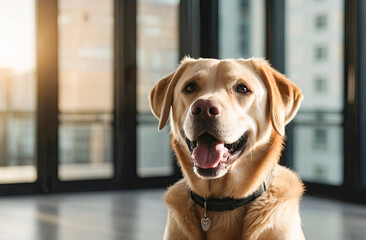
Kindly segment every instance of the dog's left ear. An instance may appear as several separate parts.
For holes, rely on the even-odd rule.
[[[168,120],[171,106],[173,102],[173,95],[176,84],[179,79],[182,75],[186,67],[186,63],[190,59],[186,57],[182,62],[179,68],[165,77],[160,80],[154,87],[151,91],[149,97],[151,110],[154,115],[159,121],[159,126],[158,128],[160,132],[166,124]]]
[[[271,115],[272,124],[274,128],[281,136],[285,136],[285,125],[293,119],[297,112],[303,99],[303,96],[300,89],[284,75],[280,73],[269,65],[268,61],[262,60],[258,66],[261,71],[262,69],[264,83],[265,83],[268,92],[269,100],[268,98]]]

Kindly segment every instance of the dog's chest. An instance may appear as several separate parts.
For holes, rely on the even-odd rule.
[[[208,212],[208,216],[211,221],[211,225],[209,230],[205,233],[206,237],[206,240],[223,239],[240,239],[242,235],[242,231],[244,224],[244,219],[246,212],[246,208],[242,207],[232,211],[216,212]]]

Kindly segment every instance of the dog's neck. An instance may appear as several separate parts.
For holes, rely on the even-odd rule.
[[[174,150],[179,160],[184,176],[187,178],[189,186],[195,193],[205,198],[223,198],[227,197],[236,198],[243,198],[255,192],[265,180],[269,172],[271,172],[277,163],[280,157],[283,143],[283,137],[273,130],[269,141],[261,146],[258,146],[254,149],[249,149],[249,153],[246,158],[237,160],[236,165],[226,175],[221,178],[215,179],[204,179],[197,176],[193,170],[193,164],[188,153],[182,149],[180,145],[173,136],[172,145]],[[277,159],[274,162],[273,159]]]

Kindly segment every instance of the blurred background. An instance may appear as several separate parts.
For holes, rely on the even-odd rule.
[[[296,117],[286,128],[288,141],[280,163],[299,173],[306,185],[308,202],[320,208],[334,204],[340,222],[327,226],[333,228],[349,224],[345,219],[344,209],[352,209],[350,228],[363,229],[366,225],[366,211],[364,205],[352,205],[351,203],[366,203],[366,68],[366,1],[360,0],[185,0],[0,0],[0,196],[17,195],[33,197],[31,201],[53,201],[71,196],[49,194],[104,190],[91,196],[98,198],[125,198],[105,190],[119,190],[131,200],[145,195],[161,200],[164,188],[182,176],[170,148],[169,126],[161,132],[157,132],[157,121],[149,110],[148,93],[156,82],[176,68],[182,56],[221,58],[265,57],[277,69],[286,75],[302,89],[305,99]],[[330,238],[312,234],[310,239],[366,239],[363,231],[356,233],[348,229]],[[304,207],[308,222],[321,221],[329,217],[315,215],[310,204]],[[133,234],[123,238],[130,227],[117,239],[140,239]],[[142,189],[161,188],[157,190],[139,190],[135,196],[130,189]],[[354,219],[353,211],[361,214]],[[164,227],[164,217],[158,228]],[[139,235],[143,240],[148,235]]]

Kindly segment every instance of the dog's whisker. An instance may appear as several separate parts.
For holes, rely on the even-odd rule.
[[[250,156],[251,162],[252,167],[253,165],[253,158],[252,145],[250,141],[248,141],[248,142],[250,146],[250,154],[251,158]]]

